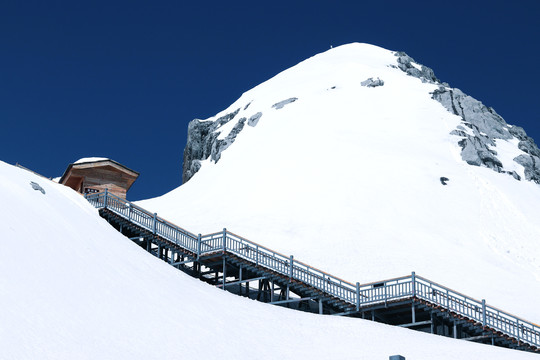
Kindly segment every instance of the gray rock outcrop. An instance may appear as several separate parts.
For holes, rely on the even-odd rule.
[[[414,59],[409,56],[404,52],[395,52],[395,54],[398,58],[397,61],[399,70],[400,69],[409,75],[420,79],[424,82],[435,83],[439,84],[440,80],[435,76],[434,71],[430,68],[419,64],[414,61]],[[411,63],[416,63],[421,68],[420,70]]]
[[[248,121],[248,125],[252,127],[255,127],[262,116],[262,114],[261,112],[257,112],[257,113],[251,116]]]
[[[413,59],[403,52],[396,52],[398,66],[397,67],[409,75],[420,79],[424,82],[441,85],[432,94],[432,98],[442,104],[449,112],[462,118],[462,124],[450,133],[462,138],[458,143],[462,149],[461,158],[470,165],[487,167],[497,172],[508,174],[518,180],[522,178],[514,171],[504,170],[502,162],[497,158],[497,152],[493,149],[497,146],[495,140],[509,140],[515,138],[519,139],[518,148],[525,153],[516,157],[514,161],[524,167],[524,173],[526,180],[530,180],[540,184],[540,151],[532,138],[528,137],[521,127],[508,125],[502,117],[496,113],[494,109],[486,106],[472,97],[467,95],[457,88],[450,88],[447,83],[441,83],[430,68],[416,63]]]
[[[540,157],[521,154],[513,160],[524,167],[524,173],[526,180],[534,181],[540,185]]]
[[[243,127],[245,120],[239,121],[240,125],[237,123],[225,140],[216,140],[221,132],[216,130],[233,119],[241,109],[235,111],[227,114],[213,121],[205,121],[197,119],[192,120],[188,126],[188,137],[186,146],[184,150],[183,159],[183,166],[182,179],[183,183],[187,182],[201,167],[200,161],[206,159],[211,156],[214,161],[219,160],[221,151],[230,146],[237,134]],[[235,132],[234,136],[230,135]]]
[[[296,101],[299,98],[293,97],[281,101],[272,105],[272,108],[279,109],[281,109],[286,105]]]
[[[432,93],[432,98],[440,103],[450,112],[461,117],[464,121],[474,125],[479,132],[485,134],[492,139],[510,139],[514,136],[509,132],[508,126],[503,118],[495,112],[493,108],[487,107],[479,101],[465,94],[460,89],[449,89],[442,86]]]
[[[238,134],[242,131],[246,123],[252,127],[256,126],[262,116],[262,112],[258,112],[247,119],[245,116],[239,119],[225,138],[219,139],[222,130],[222,126],[233,120],[240,113],[240,108],[232,112],[225,115],[213,121],[207,121],[196,119],[192,120],[188,126],[188,137],[186,146],[184,150],[183,158],[182,181],[185,183],[190,180],[193,176],[201,167],[201,161],[208,159],[217,163],[221,158],[221,153],[234,143]],[[251,103],[248,103],[244,108],[245,111]]]
[[[370,87],[375,87],[382,86],[384,85],[384,81],[378,78],[375,81],[373,78],[369,78],[361,82],[361,86]]]

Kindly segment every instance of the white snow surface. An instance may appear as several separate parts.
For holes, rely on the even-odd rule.
[[[101,161],[110,160],[109,158],[101,157],[86,157],[80,159],[73,163],[76,164],[85,163]]]
[[[409,360],[430,359],[537,359],[535,354],[477,344],[418,332],[359,319],[316,315],[277,307],[233,295],[191,278],[141,249],[106,223],[83,197],[66,187],[0,161],[0,208],[2,249],[0,253],[0,359],[171,359],[212,358],[233,359],[251,357],[256,353],[257,359],[387,359],[389,355],[402,354]],[[32,181],[37,183],[45,190],[44,194],[31,188]]]
[[[203,161],[200,171],[187,183],[160,197],[138,202],[142,206],[195,233],[211,233],[224,228],[349,281],[365,283],[409,274],[413,272],[533,322],[540,323],[540,223],[540,185],[526,181],[517,181],[510,176],[467,164],[462,159],[456,137],[448,134],[460,124],[461,118],[450,113],[429,95],[437,86],[407,75],[391,65],[398,65],[393,52],[368,44],[348,44],[315,56],[281,73],[244,94],[234,103],[207,122],[241,108],[240,112],[228,125],[259,112],[263,114],[256,127],[245,126],[231,146],[222,153],[219,162]],[[516,141],[497,141],[497,153],[509,169],[524,172],[512,159],[520,153]],[[383,80],[385,85],[374,88],[361,87],[360,83],[371,77]],[[272,108],[273,104],[292,97],[299,99],[279,109]],[[447,187],[441,184],[440,177],[450,178]]]

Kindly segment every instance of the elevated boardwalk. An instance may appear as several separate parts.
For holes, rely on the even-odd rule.
[[[122,233],[156,256],[188,274],[228,291],[257,300],[305,311],[362,318],[440,335],[527,351],[540,352],[540,326],[522,319],[486,304],[485,300],[479,301],[412,273],[407,276],[366,284],[350,283],[299,261],[292,256],[286,256],[225,230],[207,235],[193,234],[125,200],[106,192],[86,195],[87,200],[99,210],[101,216]]]

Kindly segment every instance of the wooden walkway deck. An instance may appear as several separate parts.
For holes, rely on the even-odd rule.
[[[87,195],[87,200],[99,210],[101,216],[122,233],[156,256],[182,271],[220,288],[250,298],[303,311],[362,318],[440,335],[527,351],[540,352],[540,326],[490,306],[483,300],[479,301],[426,279],[413,273],[407,276],[367,284],[351,283],[320,270],[239,236],[226,230],[206,235],[196,235],[145,210],[128,201],[106,192]]]

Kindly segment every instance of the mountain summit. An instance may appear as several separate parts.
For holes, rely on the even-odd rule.
[[[252,240],[297,258],[350,281],[368,282],[408,274],[412,271],[534,321],[540,321],[540,312],[535,303],[540,294],[540,227],[536,218],[540,212],[540,150],[522,128],[509,125],[493,109],[439,80],[431,69],[416,62],[408,55],[365,44],[350,44],[335,48],[306,60],[243,94],[236,102],[212,118],[192,121],[189,126],[188,143],[184,152],[183,185],[162,197],[142,201],[141,205],[194,232],[214,232],[224,227]]]

